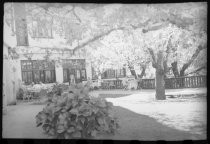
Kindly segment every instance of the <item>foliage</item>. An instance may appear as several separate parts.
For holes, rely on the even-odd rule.
[[[19,89],[16,96],[17,99],[23,99],[24,94],[24,90],[21,88],[19,88]]]
[[[59,96],[61,96],[62,92],[68,90],[68,86],[64,84],[58,84],[56,83],[53,87],[51,91],[48,92],[48,96],[53,96],[51,95],[55,94]]]
[[[53,136],[57,138],[66,138],[64,139],[73,138],[91,138],[95,137],[98,133],[102,133],[106,132],[110,133],[114,133],[118,127],[118,123],[116,118],[112,117],[109,112],[112,107],[112,103],[108,102],[103,99],[95,98],[91,98],[88,93],[88,88],[80,84],[76,84],[78,85],[73,85],[69,87],[68,92],[64,92],[59,96],[55,93],[52,98],[47,104],[43,110],[36,115],[36,120],[37,126],[42,126],[43,130],[49,135]],[[57,89],[54,88],[55,92]],[[54,87],[59,87],[58,85]]]
[[[182,30],[180,34],[178,34],[178,39],[171,45],[172,49],[172,54],[170,58],[170,62],[177,61],[178,63],[178,68],[181,69],[183,65],[191,60],[193,55],[198,52],[201,52],[196,50],[200,48],[198,47],[201,46],[203,47],[207,41],[207,35],[205,32],[201,32],[198,34],[194,33],[196,32],[190,31]]]
[[[197,75],[206,75],[207,71],[207,49],[203,49],[202,52],[201,50],[197,57],[189,67],[186,71],[186,75],[190,74]]]
[[[205,33],[202,37],[198,35],[206,32],[207,22],[207,7],[206,3],[193,3],[171,4],[157,4],[125,5],[120,4],[112,5],[88,5],[72,4],[66,5],[62,4],[30,3],[32,4],[27,3],[26,5],[28,29],[29,29],[29,33],[33,33],[33,28],[40,23],[43,32],[48,33],[52,26],[53,30],[53,34],[57,34],[64,39],[61,41],[74,47],[78,47],[82,48],[88,45],[88,49],[95,47],[102,49],[98,59],[96,58],[94,66],[98,66],[100,67],[98,71],[103,71],[101,67],[110,67],[116,65],[117,62],[125,63],[123,59],[130,61],[131,65],[136,64],[140,64],[144,66],[147,61],[142,56],[147,56],[143,49],[142,44],[136,39],[132,41],[130,36],[135,33],[142,39],[149,43],[149,46],[160,47],[156,50],[162,49],[161,46],[156,46],[167,43],[168,39],[163,39],[156,37],[150,38],[152,37],[142,36],[140,31],[151,31],[151,35],[161,33],[171,29],[165,28],[169,24],[178,28],[181,33],[185,33],[186,37],[177,33],[175,34],[179,37],[178,41],[174,36],[172,39],[174,49],[172,51],[168,61],[168,66],[174,61],[178,60],[178,67],[180,68],[190,60],[198,44],[205,42]],[[12,3],[5,4],[5,22],[13,28],[14,19],[12,13]],[[122,58],[114,59],[117,57],[113,54],[106,54],[111,57],[104,56],[104,49],[108,49],[112,50],[115,46],[119,50],[117,54]],[[119,41],[114,40],[112,30],[115,32],[122,30],[122,36],[116,38]],[[126,35],[126,39],[123,35],[128,32],[132,34]],[[126,53],[119,55],[119,51]],[[101,39],[106,43],[100,43]],[[120,42],[123,47],[118,46]],[[108,60],[112,60],[111,62],[107,63]],[[179,46],[175,46],[177,42]],[[131,56],[134,52],[135,56]],[[193,42],[193,39],[198,41]],[[166,47],[164,45],[163,51]],[[119,49],[126,49],[125,51]],[[105,40],[109,38],[109,41]],[[203,42],[199,41],[203,39]]]
[[[115,69],[120,69],[124,67],[135,67],[141,70],[142,67],[146,67],[148,64],[150,59],[148,54],[145,49],[143,49],[142,41],[137,34],[137,33],[133,34],[134,32],[120,30],[118,31],[113,32],[108,36],[104,37],[104,39],[97,41],[90,45],[93,47],[88,47],[87,51],[89,51],[87,55],[91,61],[95,71],[99,71],[101,73],[110,68]]]
[[[73,52],[84,48],[89,49],[94,62],[93,67],[97,69],[98,73],[100,74],[108,67],[122,66],[126,62],[133,64],[147,65],[147,54],[149,54],[151,59],[148,60],[151,61],[154,68],[159,69],[159,74],[165,74],[169,69],[172,63],[177,62],[178,64],[176,71],[181,68],[180,75],[183,75],[188,68],[195,62],[201,50],[207,44],[207,3],[191,3],[169,4],[160,4],[126,5],[121,4],[113,5],[102,5],[86,6],[78,4],[44,4],[33,3],[31,4],[26,4],[27,22],[30,34],[32,32],[33,22],[40,23],[40,33],[46,33],[50,32],[55,36],[56,42],[64,43],[74,49]],[[5,22],[14,30],[14,18],[12,14],[12,6],[8,5],[5,9]],[[121,30],[123,34],[116,38],[118,42],[113,42],[115,39],[112,34]],[[136,33],[138,38],[132,41],[131,35],[122,36],[127,32],[132,34]],[[100,48],[100,51],[95,51],[94,47]],[[115,48],[118,53],[112,53]],[[127,51],[119,49],[123,48],[127,49]],[[56,37],[57,33],[61,37]],[[54,31],[52,32],[51,25]],[[107,42],[106,38],[110,39]]]

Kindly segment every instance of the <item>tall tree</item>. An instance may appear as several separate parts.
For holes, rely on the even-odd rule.
[[[205,23],[206,17],[201,17],[205,19],[200,23],[196,21],[198,17],[194,15],[197,11],[201,10],[205,15],[206,5],[202,3],[200,4],[181,5],[176,5],[171,9],[176,11],[169,11],[168,16],[165,13],[168,9],[160,9],[164,7],[158,5],[158,11],[155,7],[155,11],[157,10],[156,16],[158,15],[160,16],[155,19],[160,23],[155,25],[153,24],[142,30],[143,33],[153,33],[148,37],[150,38],[144,41],[147,43],[152,39],[153,41],[147,45],[150,54],[152,58],[153,66],[156,70],[156,99],[165,99],[164,77],[164,73],[167,71],[169,62],[172,61],[173,68],[175,75],[180,75],[176,67],[179,63],[172,58],[174,58],[177,60],[182,60],[188,58],[187,62],[183,66],[180,72],[181,75],[184,75],[185,70],[189,67],[196,58],[198,54],[202,49],[206,47],[206,43],[205,32],[206,27]],[[200,31],[200,27],[204,29],[204,35],[198,38],[193,37],[193,32]],[[186,55],[189,51],[193,52],[191,56]],[[154,36],[157,31],[159,36],[155,37],[157,38],[153,37]],[[181,38],[184,44],[179,43]],[[191,50],[184,48],[183,44],[184,46],[192,49]],[[156,45],[155,48],[151,48],[152,45]],[[181,54],[183,54],[183,57],[177,57]],[[186,38],[185,40],[183,37],[183,32]],[[199,27],[195,29],[194,25]],[[163,19],[164,14],[167,16]],[[164,37],[160,36],[164,33]],[[164,30],[164,32],[161,32],[161,29]],[[165,35],[168,38],[164,39]],[[172,35],[168,34],[172,32]],[[175,45],[175,51],[173,47]],[[172,29],[167,29],[170,28]]]
[[[204,32],[199,32],[199,34],[197,34],[192,31],[188,31],[181,34],[177,42],[178,44],[173,45],[172,47],[174,47],[173,50],[174,54],[171,58],[173,59],[171,64],[174,76],[176,77],[180,77],[185,76],[185,73],[188,68],[197,60],[195,59],[199,59],[199,57],[198,57],[200,54],[204,56],[205,58],[205,53],[203,53],[207,47],[207,34]],[[206,63],[205,62],[204,60],[201,60],[200,63],[202,66],[202,62]]]
[[[17,45],[20,46],[28,46],[28,32],[26,20],[26,15],[25,4],[18,3],[14,3],[13,5],[14,9],[14,17],[15,21],[16,33]]]
[[[142,34],[144,37],[145,48],[149,50],[148,51],[151,57],[152,65],[156,70],[156,82],[155,80],[156,86],[156,99],[161,100],[165,99],[165,80],[164,82],[165,74],[168,69],[168,64],[167,64],[169,57],[171,49],[170,45],[172,37],[178,34],[179,32],[179,28],[170,24],[169,23],[168,27],[163,28],[158,30],[149,31],[146,33]]]
[[[113,63],[115,63],[115,65],[125,66],[129,69],[131,73],[136,79],[138,78],[142,78],[145,74],[145,69],[146,69],[149,62],[149,59],[148,54],[142,47],[142,43],[141,45],[142,40],[137,37],[132,30],[120,30],[115,32],[104,38],[102,42],[107,48],[108,49],[114,53],[116,54],[114,55],[110,55],[110,58]],[[136,68],[142,72],[138,74],[136,71]]]
[[[172,66],[173,73],[175,77],[185,76],[186,74],[185,73],[190,66],[194,63],[200,54],[204,54],[203,53],[207,47],[207,7],[206,3],[196,3],[196,5],[191,5],[187,7],[184,7],[189,10],[187,11],[182,11],[185,16],[183,17],[178,18],[182,20],[179,21],[183,21],[182,26],[185,28],[181,29],[182,32],[178,35],[178,39],[176,39],[176,43],[173,44],[175,45],[170,45],[174,48],[172,48],[174,55],[172,55],[171,68]],[[192,23],[185,23],[186,19],[190,19],[194,22]],[[202,59],[201,63],[204,62]],[[191,7],[191,9],[188,8]]]

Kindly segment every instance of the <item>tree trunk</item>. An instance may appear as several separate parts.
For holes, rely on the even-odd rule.
[[[99,73],[98,76],[98,83],[99,89],[101,87],[102,77],[101,73]]]
[[[193,74],[198,72],[204,69],[206,69],[206,65],[205,65],[201,67],[185,75]]]
[[[172,72],[173,70],[174,77],[179,77],[180,75],[178,69],[177,62],[174,62],[171,64],[172,68]]]
[[[159,100],[164,100],[166,99],[165,92],[165,75],[163,63],[164,61],[164,56],[162,51],[161,51],[159,52],[158,52],[157,56],[156,71],[156,82],[155,80],[156,86],[156,99]]]
[[[160,70],[156,69],[156,82],[155,80],[156,86],[156,99],[159,100],[165,100],[166,99],[165,94],[165,86],[164,73]]]
[[[194,53],[189,61],[183,65],[182,69],[180,71],[180,77],[184,76],[185,74],[186,69],[188,69],[188,68],[198,56],[201,51],[207,47],[206,43],[204,46],[199,45],[195,52]]]
[[[137,79],[137,75],[135,71],[133,66],[129,66],[129,69],[131,73],[135,78],[136,79]]]
[[[180,71],[180,75],[178,76],[183,77],[185,74],[185,70],[187,69],[183,69]]]
[[[20,46],[26,46],[30,45],[28,43],[28,33],[27,28],[26,17],[25,4],[23,3],[15,3],[13,4],[14,8],[14,13],[15,21],[16,35],[17,45]]]
[[[140,78],[141,78],[145,75],[146,67],[145,65],[143,68],[142,66],[142,70],[140,75],[137,76]]]

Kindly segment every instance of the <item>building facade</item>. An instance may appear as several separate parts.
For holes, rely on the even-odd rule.
[[[16,104],[16,94],[20,87],[22,83],[28,84],[35,83],[67,83],[71,80],[71,76],[73,75],[77,83],[91,79],[97,79],[91,64],[90,60],[88,60],[87,55],[83,48],[75,53],[73,53],[73,49],[77,44],[74,43],[70,45],[66,43],[66,37],[59,34],[53,29],[53,23],[50,23],[47,18],[42,20],[33,19],[28,22],[25,9],[25,4],[17,3],[11,5],[12,11],[8,18],[5,12],[4,19],[4,42],[3,51],[4,55],[3,60],[3,75],[4,79],[3,83],[3,87],[5,98],[4,97],[5,105],[10,104]],[[109,69],[102,74],[102,79],[122,78],[126,75],[125,69],[117,70],[113,70]]]

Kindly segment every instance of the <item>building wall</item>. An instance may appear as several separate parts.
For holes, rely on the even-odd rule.
[[[16,102],[16,94],[19,89],[20,85],[22,81],[21,62],[21,60],[25,60],[29,59],[24,55],[31,52],[31,59],[34,60],[43,60],[45,55],[46,55],[46,48],[54,51],[54,53],[58,53],[51,56],[50,55],[50,59],[54,60],[63,59],[85,59],[85,57],[80,54],[81,55],[73,56],[69,55],[68,51],[77,45],[77,43],[75,43],[71,46],[65,44],[65,39],[58,36],[59,35],[54,35],[54,39],[38,38],[32,38],[28,33],[28,38],[29,46],[17,46],[17,38],[23,38],[24,40],[24,37],[16,37],[16,36],[12,31],[11,27],[4,22],[4,43],[3,50],[4,54],[3,65],[3,96],[4,94],[3,101],[3,105],[5,106],[9,104],[15,104]],[[60,64],[56,64],[55,71],[56,76],[56,80],[59,84],[63,82],[63,68]],[[18,53],[19,57],[18,59],[12,60],[8,55],[8,47],[10,47],[16,51]],[[86,62],[86,72],[87,78],[92,77],[91,66],[87,60]],[[63,49],[68,49],[68,50],[64,52]]]
[[[4,89],[3,89],[5,97],[4,101],[4,105],[13,104],[17,103],[16,102],[16,94],[19,89],[20,85],[21,77],[20,60],[16,59],[14,60],[9,57],[7,51],[8,51],[8,47],[4,45],[4,56],[5,56],[3,60],[3,85]]]
[[[6,95],[7,91],[6,87],[7,83],[6,76],[5,77],[6,73],[5,61],[3,59],[3,89],[2,93],[3,97],[3,112],[5,113],[6,112],[7,100],[7,93]]]
[[[87,78],[92,78],[91,64],[89,60],[87,60],[85,56],[81,54],[82,55],[76,54],[77,55],[72,55],[67,51],[62,53],[62,50],[53,50],[53,48],[50,48],[49,51],[51,52],[50,56],[50,60],[55,60],[55,68],[56,82],[61,83],[63,83],[63,74],[62,59],[85,59],[86,63],[86,74]],[[46,54],[44,49],[39,47],[25,47],[21,46],[23,47],[16,47],[16,49],[20,57],[19,60],[19,64],[21,64],[21,61],[22,60],[28,60],[28,58],[24,55],[29,52],[31,56],[31,60],[44,60],[44,57]],[[19,71],[20,69],[20,76],[21,74],[21,65],[20,65]],[[22,82],[22,77],[21,80]]]

